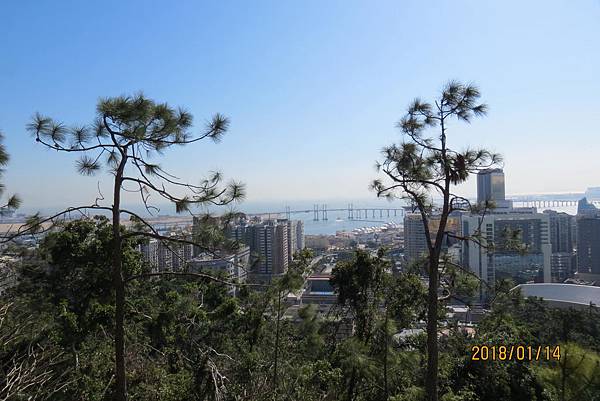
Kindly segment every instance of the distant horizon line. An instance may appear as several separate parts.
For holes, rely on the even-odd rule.
[[[274,199],[250,200],[223,206],[211,206],[207,208],[198,208],[198,212],[203,209],[212,211],[228,209],[233,209],[242,212],[249,213],[247,209],[253,207],[262,208],[260,207],[271,206],[278,203],[283,208],[288,207],[297,208],[312,207],[317,204],[321,208],[324,204],[329,208],[343,208],[353,204],[354,208],[368,208],[376,205],[365,205],[365,202],[372,203],[390,203],[402,202],[401,198],[390,201],[384,198],[370,197],[364,197],[362,198],[332,198],[310,199]],[[520,201],[527,197],[572,196],[585,196],[586,191],[580,192],[571,192],[545,192],[513,194],[508,194],[504,197],[508,200]],[[16,214],[29,213],[41,211],[59,211],[74,205],[54,205],[52,206],[28,206],[15,211]],[[170,213],[174,211],[174,205],[169,203],[155,204],[161,210],[155,215],[163,215],[163,213]],[[140,210],[144,209],[143,204],[137,203],[124,203],[123,208],[135,209]],[[466,198],[470,200],[475,200],[476,196]],[[261,210],[255,210],[259,213],[264,212]],[[294,205],[300,205],[306,206],[299,207]],[[285,213],[285,208],[280,211]],[[593,186],[586,189],[594,188]]]

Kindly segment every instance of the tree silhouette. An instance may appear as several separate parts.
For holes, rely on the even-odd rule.
[[[218,142],[228,129],[229,119],[217,113],[206,125],[199,135],[192,135],[192,114],[181,108],[174,109],[165,103],[157,103],[141,94],[136,95],[101,99],[97,106],[95,119],[91,124],[69,127],[48,117],[36,114],[26,128],[37,142],[52,150],[81,154],[76,164],[78,172],[83,175],[94,175],[104,168],[113,178],[112,205],[103,205],[104,196],[100,193],[93,204],[68,208],[49,217],[35,215],[8,240],[17,235],[44,230],[44,223],[51,223],[72,212],[107,211],[112,214],[112,285],[114,292],[115,319],[114,340],[115,366],[115,400],[122,401],[127,399],[124,326],[126,283],[134,279],[165,274],[178,274],[174,272],[149,273],[128,277],[124,275],[121,249],[124,239],[135,237],[149,237],[164,241],[189,243],[193,241],[162,236],[141,216],[120,206],[123,191],[138,193],[149,214],[158,209],[149,203],[150,196],[154,194],[174,204],[177,212],[191,212],[190,208],[195,205],[225,205],[244,198],[243,186],[235,181],[222,186],[222,174],[214,173],[197,184],[185,183],[151,160],[174,146],[183,146],[206,139]],[[133,229],[122,232],[121,225],[121,215],[129,216],[136,224]],[[209,278],[213,277],[200,273],[180,273]]]
[[[0,202],[0,215],[5,213],[16,209],[20,206],[21,202],[20,198],[16,195],[12,195],[4,202]],[[0,179],[4,171],[4,167],[9,163],[10,157],[3,143],[4,136],[0,130]],[[0,198],[4,195],[5,188],[4,184],[0,181]]]
[[[448,125],[452,119],[468,123],[475,117],[486,115],[487,105],[479,103],[480,93],[475,85],[450,81],[432,104],[417,98],[409,106],[406,114],[397,125],[403,135],[402,142],[383,148],[384,161],[376,165],[384,175],[383,179],[374,180],[372,187],[379,197],[408,200],[420,214],[424,228],[427,247],[426,270],[428,277],[427,316],[427,365],[426,388],[428,400],[438,401],[438,319],[439,303],[451,295],[443,290],[440,278],[448,269],[469,271],[453,261],[443,251],[444,237],[453,236],[460,240],[480,241],[480,238],[459,237],[447,231],[448,216],[454,211],[475,211],[479,205],[471,205],[469,200],[454,193],[454,188],[468,179],[469,175],[498,164],[501,160],[499,156],[484,149],[470,149],[459,151],[452,149],[447,143]],[[441,198],[438,227],[432,230],[429,223],[434,211],[434,197]],[[426,136],[427,129],[435,129],[438,135]]]

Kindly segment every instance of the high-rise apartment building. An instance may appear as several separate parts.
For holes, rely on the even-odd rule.
[[[584,273],[600,274],[600,211],[592,204],[587,202],[586,197],[578,202],[578,211],[576,219],[577,229],[577,272]]]
[[[173,266],[173,253],[171,249],[167,246],[163,242],[159,241],[157,251],[157,267],[158,271],[171,271]]]
[[[304,226],[304,222],[300,220],[297,221],[296,236],[296,241],[297,251],[302,251],[305,247],[305,243]]]
[[[412,263],[422,258],[428,251],[424,227],[421,215],[416,213],[407,213],[404,217],[404,258],[407,264]]]
[[[304,229],[302,221],[282,219],[248,223],[244,221],[229,226],[226,231],[228,237],[245,244],[249,246],[254,260],[252,264],[254,273],[265,275],[281,274],[287,271],[289,264],[292,260],[295,253],[304,248]]]
[[[233,252],[202,253],[190,260],[189,264],[192,271],[209,270],[221,271],[225,273],[228,278],[235,279],[241,282],[246,280],[250,259],[250,250],[248,246],[241,246],[237,251]]]
[[[220,272],[224,273],[227,278],[233,281],[241,282],[245,282],[246,280],[250,264],[250,248],[247,246],[241,246],[237,251],[233,252],[201,253],[189,261],[190,270],[198,272],[201,271]],[[231,292],[234,296],[236,292],[236,286],[231,286]]]
[[[404,219],[404,258],[407,264],[413,263],[416,260],[420,259],[428,254],[428,251],[425,231],[421,215],[418,213],[406,213]],[[456,213],[452,213],[447,217],[445,232],[457,235],[461,234],[460,214]],[[428,227],[434,241],[435,234],[438,231],[441,220],[441,215],[434,215],[429,216]],[[448,249],[458,241],[451,235],[444,235],[442,245],[443,251]]]
[[[295,254],[300,250],[304,249],[304,233],[303,222],[299,220],[277,220],[280,222],[286,222],[287,226],[288,242],[288,261],[291,263]]]
[[[152,238],[143,243],[139,245],[139,250],[142,255],[142,259],[151,266],[153,272],[156,272],[158,269],[158,252],[159,240]]]
[[[474,274],[491,286],[500,278],[512,278],[517,284],[532,281],[551,282],[551,264],[552,246],[550,240],[550,226],[548,214],[529,212],[521,212],[517,209],[512,209],[504,213],[498,213],[482,215],[463,215],[462,220],[463,227],[462,232],[467,236],[474,236],[477,232],[482,238],[481,243],[474,241],[463,241],[462,261]],[[517,234],[519,244],[511,244],[508,240],[512,238],[513,234]],[[485,289],[482,285],[481,298],[485,295]],[[520,251],[521,246],[526,246],[526,252]]]
[[[187,263],[192,259],[194,250],[194,246],[190,244],[179,243],[175,243],[170,245],[171,251],[171,266],[172,270],[180,270],[184,269]]]
[[[580,217],[594,217],[598,215],[600,211],[593,203],[589,202],[588,201],[586,197],[585,197],[578,201],[577,210],[577,216]]]
[[[565,213],[552,210],[546,210],[542,213],[549,215],[550,238],[552,250],[551,265],[552,282],[562,282],[574,273],[574,241],[573,234],[574,216]]]
[[[550,235],[550,239],[553,253],[558,253],[562,252],[567,253],[572,253],[574,248],[573,231],[572,226],[574,223],[574,216],[568,214],[563,212],[559,212],[552,210],[546,210],[542,213],[549,215]]]
[[[552,253],[551,258],[551,268],[552,282],[562,283],[567,279],[573,276],[575,272],[576,266],[576,259],[574,253],[558,252],[560,253]]]
[[[577,268],[579,273],[587,273],[600,274],[600,217],[585,216],[585,217],[577,217],[577,231],[578,235],[577,242]]]
[[[288,251],[288,231],[287,222],[269,221],[263,224],[252,226],[254,234],[254,242],[257,248],[258,259],[257,268],[257,272],[261,274],[282,274],[286,272],[289,264]]]
[[[193,256],[193,245],[189,244],[175,243],[168,244],[154,239],[149,239],[148,241],[139,245],[138,250],[141,252],[143,260],[150,265],[153,272],[178,270],[183,269],[185,265]]]

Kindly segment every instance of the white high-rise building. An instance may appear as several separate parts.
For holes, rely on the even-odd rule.
[[[288,261],[291,263],[295,254],[303,249],[304,249],[304,231],[303,222],[299,220],[279,220],[282,222],[287,222],[288,232]]]
[[[179,270],[184,269],[187,263],[192,259],[194,250],[194,246],[191,244],[179,243],[175,243],[170,246],[171,250],[172,250],[171,255],[172,260],[171,265],[172,270]]]
[[[305,247],[304,222],[298,219],[297,223],[296,236],[297,236],[296,241],[297,250],[300,251],[304,249]]]
[[[215,273],[220,272],[224,273],[227,279],[242,283],[246,281],[247,276],[250,263],[250,248],[247,246],[242,246],[237,251],[228,253],[201,253],[193,259],[189,261],[190,270],[195,272],[208,271]],[[231,285],[231,292],[234,296],[236,292],[236,287]]]
[[[416,213],[409,213],[404,216],[404,257],[407,264],[410,264],[426,255],[428,251],[424,227],[421,215]]]
[[[142,254],[142,259],[151,266],[152,271],[155,272],[158,270],[158,250],[159,244],[158,240],[153,238],[146,240],[148,241],[139,245],[139,250]]]
[[[167,244],[161,241],[154,239],[149,239],[148,241],[140,245],[138,249],[142,254],[143,260],[150,265],[152,272],[178,270],[183,269],[187,261],[189,261],[193,256],[193,245],[190,244],[176,243]]]
[[[286,272],[292,260],[295,253],[304,248],[305,243],[304,238],[304,228],[302,222],[296,220],[279,219],[250,223],[242,222],[239,224],[228,227],[226,231],[229,238],[236,240],[249,246],[253,258],[252,269],[254,273],[265,275],[281,274]]]

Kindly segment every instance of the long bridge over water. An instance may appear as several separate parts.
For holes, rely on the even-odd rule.
[[[290,219],[292,215],[313,213],[313,221],[327,221],[329,212],[344,212],[348,220],[355,220],[382,223],[386,218],[402,216],[403,212],[412,210],[412,206],[379,207],[355,206],[350,202],[346,208],[330,207],[326,204],[314,204],[312,209],[293,209],[288,206],[282,211],[275,211],[255,213],[245,213],[246,215],[266,218],[283,217]],[[558,194],[553,200],[550,195],[536,197],[512,197],[514,207],[535,207],[539,209],[570,207],[577,206],[577,201],[585,194],[572,194],[568,200]],[[163,216],[151,217],[147,219],[149,223],[159,228],[182,227],[191,224],[192,216]],[[12,222],[0,223],[0,229],[4,232],[16,231],[25,221]],[[588,199],[588,202],[600,207],[600,200]]]
[[[404,212],[413,210],[411,206],[380,207],[359,206],[349,203],[346,208],[340,207],[330,207],[326,204],[314,204],[312,209],[308,208],[304,209],[293,209],[287,205],[284,210],[253,213],[245,213],[246,215],[260,217],[268,219],[275,218],[284,218],[291,219],[292,215],[305,214],[312,214],[313,221],[328,221],[330,213],[339,213],[343,212],[346,216],[347,220],[353,220],[379,223],[384,222],[386,218],[402,216]],[[573,197],[569,199],[561,198],[559,194],[554,200],[549,196],[533,197],[513,197],[513,207],[535,207],[542,210],[549,208],[560,208],[577,206],[578,200]],[[182,220],[177,222],[159,221],[152,222],[155,224],[167,226],[189,224],[190,217],[179,216],[170,218]],[[600,207],[600,200],[589,200],[589,202]],[[475,204],[475,199],[470,201]]]
[[[377,217],[381,219],[387,217],[398,216],[398,212],[403,213],[406,209],[410,210],[409,206],[395,207],[356,207],[352,204],[348,204],[347,208],[336,208],[328,207],[327,204],[314,204],[312,209],[304,209],[292,210],[291,207],[286,207],[284,211],[257,213],[246,213],[247,215],[254,216],[265,217],[269,218],[274,215],[277,216],[285,216],[289,220],[293,214],[313,214],[313,221],[327,221],[329,212],[347,212],[347,220],[358,220],[367,221],[371,220],[378,222],[382,220],[375,220]]]
[[[534,199],[530,200],[513,200],[513,207],[535,207],[539,208],[554,207],[560,207],[577,206],[578,200],[557,200]],[[600,201],[593,201],[590,203],[600,204]]]
[[[347,208],[334,208],[330,207],[326,204],[314,204],[312,209],[303,209],[293,210],[287,206],[284,211],[259,213],[247,213],[248,215],[257,216],[270,216],[275,215],[284,216],[290,220],[292,214],[313,214],[313,221],[324,221],[328,220],[328,213],[335,212],[347,212],[347,220],[367,220],[371,219],[379,222],[382,218],[397,217],[399,212],[412,211],[412,206],[388,207],[356,207],[352,204],[348,204]],[[532,198],[523,199],[512,199],[514,207],[534,207],[540,209],[570,207],[577,206],[578,200],[572,199],[564,199]],[[590,200],[589,202],[600,207],[600,200]],[[475,200],[470,201],[475,204]]]

